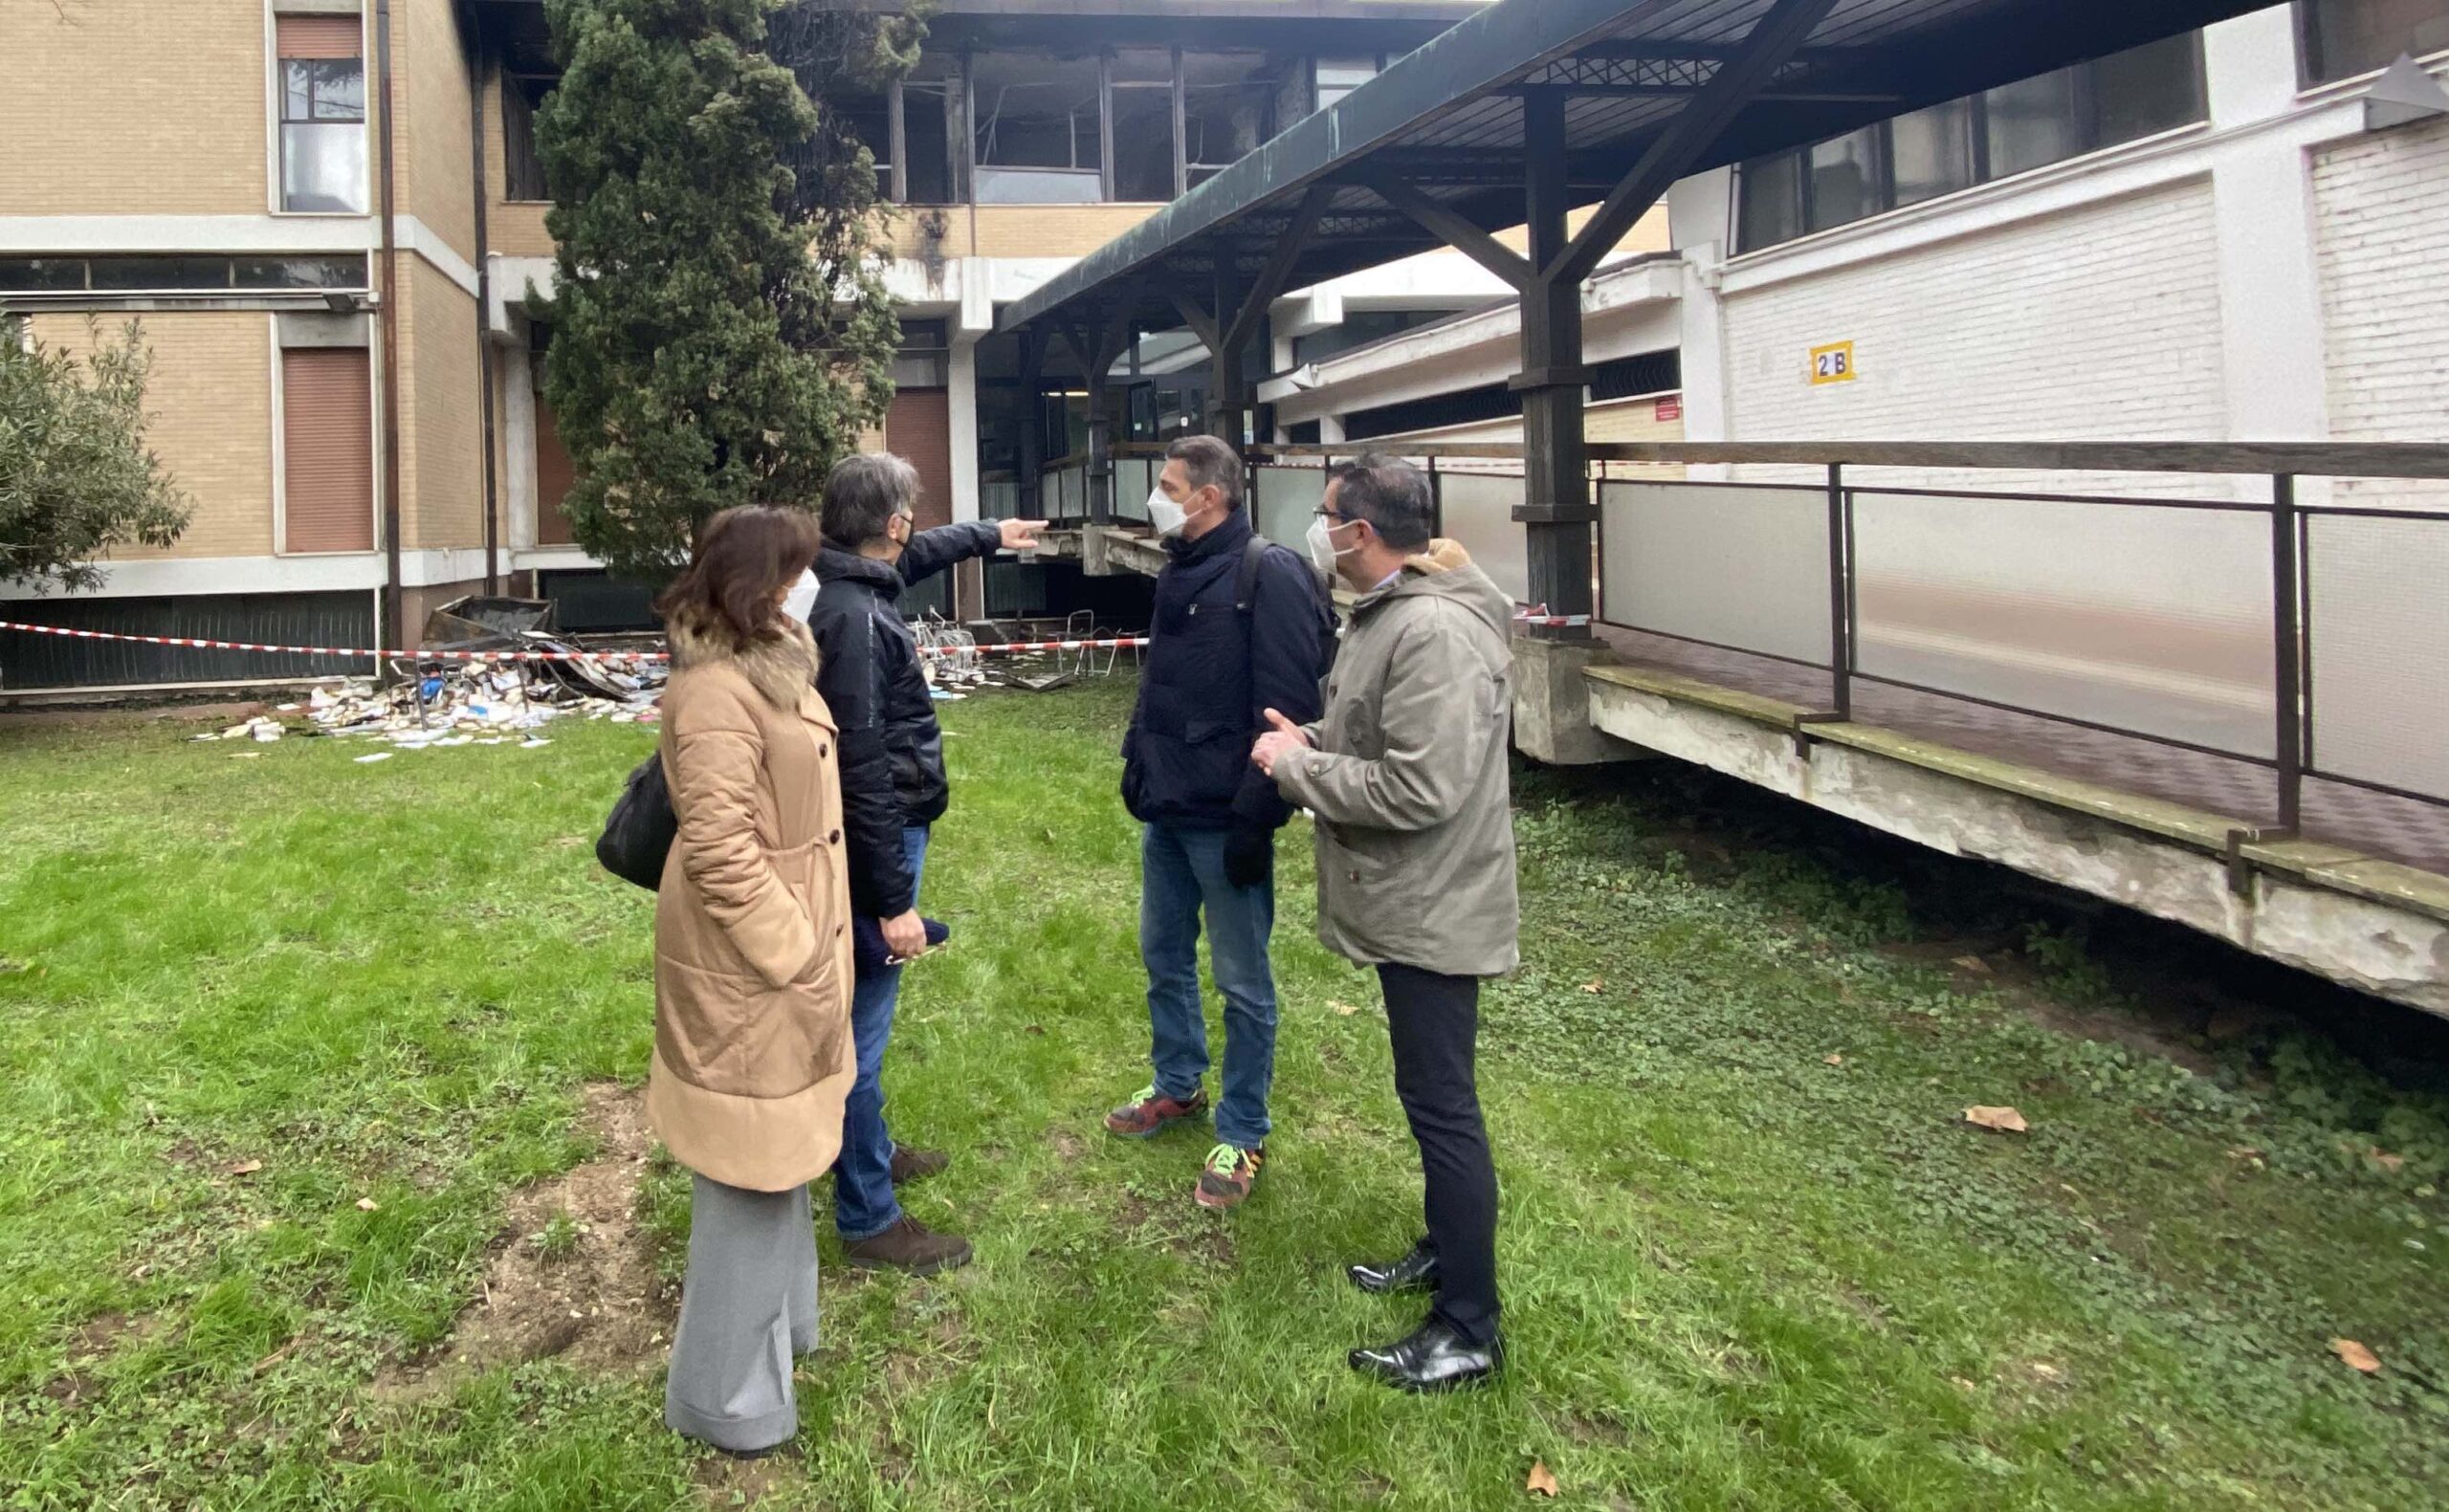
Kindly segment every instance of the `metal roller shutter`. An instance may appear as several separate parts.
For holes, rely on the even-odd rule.
[[[285,525],[283,550],[290,553],[364,552],[374,548],[371,416],[368,354],[365,348],[312,348],[282,351]]]
[[[276,17],[276,55],[284,59],[340,59],[360,57],[363,47],[363,25],[359,15],[283,14]]]

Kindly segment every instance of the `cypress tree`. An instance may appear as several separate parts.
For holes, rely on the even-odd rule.
[[[554,201],[546,222],[557,242],[558,284],[544,314],[551,330],[542,384],[577,474],[565,503],[576,541],[616,575],[656,583],[685,561],[697,525],[721,508],[751,502],[815,507],[824,473],[887,409],[898,329],[882,280],[881,223],[872,159],[823,99],[849,88],[879,89],[915,58],[917,21],[827,5],[823,20],[796,27],[824,44],[791,67],[767,51],[776,0],[545,0],[563,77],[537,113],[538,148]]]

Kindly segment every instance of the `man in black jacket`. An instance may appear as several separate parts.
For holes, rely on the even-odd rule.
[[[1107,1115],[1110,1131],[1143,1138],[1207,1108],[1202,1080],[1210,1063],[1195,950],[1204,913],[1213,975],[1224,1001],[1225,1048],[1213,1147],[1194,1188],[1202,1205],[1231,1209],[1248,1195],[1264,1155],[1276,1026],[1276,998],[1268,953],[1273,917],[1272,839],[1292,811],[1246,756],[1272,708],[1305,724],[1319,716],[1328,617],[1316,575],[1294,552],[1270,544],[1251,562],[1254,529],[1243,506],[1243,468],[1233,449],[1218,438],[1195,435],[1174,443],[1149,508],[1170,557],[1157,582],[1151,651],[1124,748],[1126,806],[1143,824],[1140,947],[1148,975],[1154,1080],[1136,1098]]]
[[[886,944],[898,961],[923,954],[927,941],[916,901],[930,827],[949,806],[940,734],[915,638],[897,605],[901,590],[962,560],[1032,545],[1045,521],[979,521],[915,533],[918,480],[910,463],[888,453],[846,457],[828,475],[821,513],[825,545],[813,568],[820,586],[808,621],[821,656],[816,682],[836,721],[849,873],[853,909],[878,920]],[[894,1015],[901,967],[897,963],[861,975],[854,987],[851,1018],[858,1073],[847,1100],[841,1152],[834,1171],[837,1225],[850,1264],[931,1273],[967,1263],[971,1246],[959,1237],[932,1233],[901,1211],[894,1187],[940,1172],[949,1162],[943,1153],[895,1147],[886,1129],[880,1071]]]

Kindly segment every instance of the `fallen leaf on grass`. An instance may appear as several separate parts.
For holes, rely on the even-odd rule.
[[[2369,1348],[2357,1341],[2342,1338],[2331,1340],[2330,1349],[2348,1366],[2366,1374],[2377,1373],[2381,1369],[2381,1362]]]
[[[1975,1106],[1965,1109],[1964,1118],[1968,1124],[1996,1131],[2023,1133],[2028,1131],[2028,1125],[2019,1110],[2011,1107],[1993,1107]]]
[[[1543,1462],[1535,1461],[1527,1478],[1526,1490],[1532,1494],[1552,1499],[1560,1495],[1560,1487],[1555,1478]]]
[[[1356,1005],[1338,1000],[1330,1000],[1330,1007],[1339,1016],[1351,1016],[1360,1012],[1359,1008]]]
[[[2394,1172],[2403,1169],[2407,1158],[2402,1154],[2385,1151],[2375,1147],[2370,1152],[2370,1156],[2373,1163],[2385,1171]]]
[[[1603,991],[1605,984],[1603,978],[1599,978],[1583,984],[1580,990],[1587,994],[1596,995],[1600,994]]]
[[[380,1210],[380,1205],[373,1199],[369,1197],[361,1197],[356,1205],[360,1210],[368,1213],[373,1213]]]
[[[1824,1063],[1833,1066],[1841,1066],[1845,1063],[1845,1057],[1841,1053],[1832,1053],[1823,1058]]]
[[[1976,975],[1991,975],[1993,970],[1989,963],[1977,954],[1969,954],[1953,958],[1952,964],[1965,972]]]
[[[255,1173],[263,1169],[263,1162],[257,1158],[235,1163],[229,1168],[227,1173],[232,1176],[242,1176]]]

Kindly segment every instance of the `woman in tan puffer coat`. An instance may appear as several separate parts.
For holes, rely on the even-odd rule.
[[[835,1162],[854,1064],[849,1014],[853,969],[834,722],[812,683],[817,655],[805,626],[783,612],[781,603],[820,545],[815,517],[801,511],[751,506],[721,512],[704,527],[692,564],[661,602],[675,665],[664,697],[661,755],[679,826],[660,885],[655,926],[656,1023],[646,1111],[657,1135],[695,1175],[688,1265],[667,1391],[666,1422],[676,1431],[739,1456],[768,1453],[797,1433],[791,1359],[815,1348],[817,1266],[807,1184]]]

